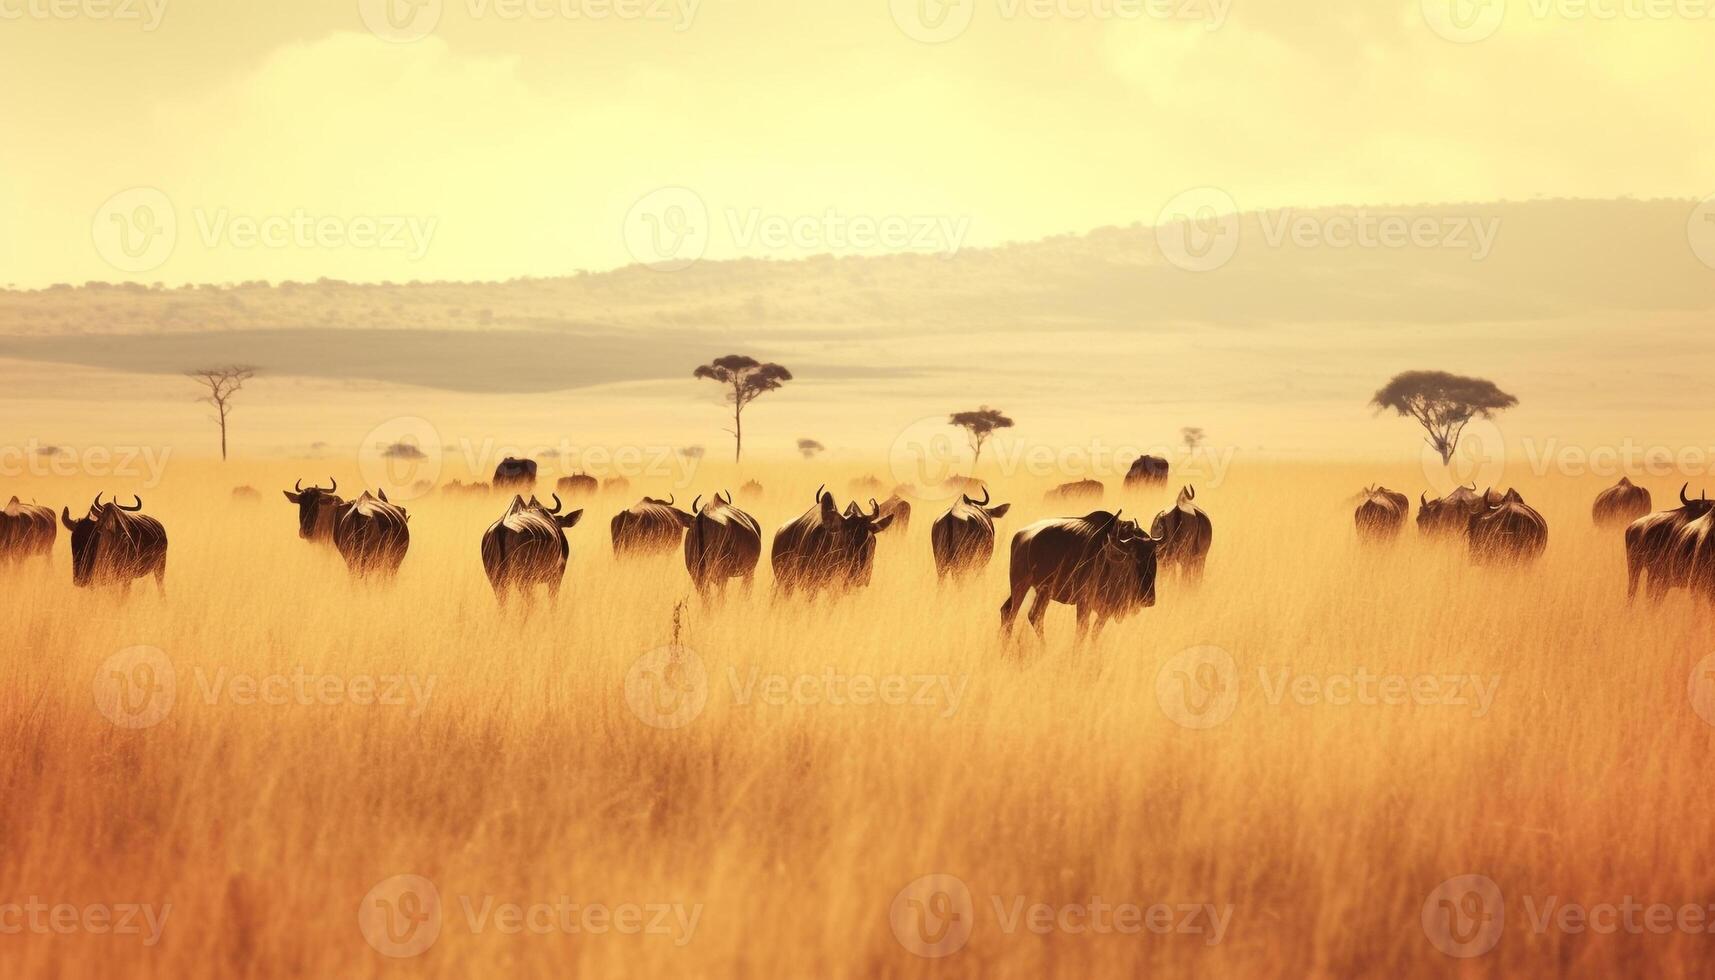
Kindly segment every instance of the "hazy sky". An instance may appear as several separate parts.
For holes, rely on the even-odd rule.
[[[262,3],[223,0],[0,0],[0,223],[0,285],[116,280],[501,278],[613,267],[641,259],[889,250],[989,244],[1155,218],[1164,204],[1188,187],[1220,186],[1240,205],[1424,202],[1567,195],[1705,196],[1715,192],[1715,135],[1704,107],[1715,84],[1715,0],[1383,0],[1329,4],[1243,0],[381,0]]]

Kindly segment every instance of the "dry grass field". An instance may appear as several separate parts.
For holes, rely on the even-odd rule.
[[[0,903],[71,904],[77,912],[1,912],[0,973],[9,976],[919,976],[1694,975],[1708,966],[1713,727],[1698,716],[1711,610],[1680,592],[1658,607],[1626,605],[1620,537],[1591,528],[1588,504],[1605,481],[1557,477],[1513,481],[1550,523],[1547,555],[1529,570],[1475,570],[1459,548],[1420,541],[1413,525],[1390,547],[1356,541],[1348,497],[1378,479],[1415,496],[1418,470],[1239,462],[1220,485],[1199,488],[1216,540],[1201,588],[1164,578],[1158,604],[1074,649],[1070,609],[1053,607],[1046,647],[998,637],[1007,539],[1033,519],[1090,508],[1045,505],[1040,482],[998,480],[1000,554],[979,581],[938,588],[927,544],[935,503],[920,503],[908,533],[883,535],[872,588],[837,602],[771,604],[766,554],[755,593],[706,610],[689,598],[682,558],[615,563],[606,521],[629,500],[589,501],[557,608],[498,612],[478,562],[478,539],[504,500],[431,495],[411,502],[412,549],[395,583],[354,584],[333,552],[302,543],[279,488],[321,476],[280,464],[178,464],[144,500],[171,535],[166,597],[141,580],[128,596],[73,589],[63,528],[51,560],[0,571]],[[769,494],[749,506],[770,535],[825,479],[844,501],[851,472],[803,465],[756,468]],[[0,488],[78,511],[104,485],[42,478]],[[111,933],[86,908],[149,905],[159,928]],[[1172,502],[1168,489],[1128,496],[1110,488],[1108,502],[1144,519]],[[1473,908],[1466,884],[1437,888],[1462,875],[1486,875],[1501,896]],[[685,496],[740,483],[711,463]],[[688,651],[663,688],[654,672],[674,640]],[[1671,913],[1624,912],[1608,932],[1602,906],[1637,903]],[[924,875],[948,875],[939,896],[908,887]],[[233,503],[231,486],[260,487],[261,503]],[[1680,481],[1648,479],[1660,508]],[[1453,923],[1440,897],[1479,917]]]

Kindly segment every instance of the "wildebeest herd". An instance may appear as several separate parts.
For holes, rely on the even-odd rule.
[[[1075,605],[1080,633],[1154,604],[1158,569],[1176,570],[1189,582],[1199,580],[1212,543],[1212,523],[1187,485],[1173,507],[1156,515],[1147,530],[1118,511],[1042,520],[1013,534],[1010,552],[1010,587],[1000,617],[1008,632],[1031,592],[1035,595],[1027,617],[1039,635],[1048,603]],[[611,518],[610,533],[616,558],[661,554],[682,548],[690,581],[705,602],[724,595],[728,582],[739,578],[748,592],[762,555],[762,530],[757,520],[725,493],[693,500],[688,512],[669,499],[645,498]],[[823,486],[807,509],[775,531],[769,552],[777,597],[848,591],[870,583],[878,536],[911,520],[911,504],[897,493],[882,503],[840,505]],[[1591,519],[1600,529],[1624,528],[1629,598],[1645,580],[1649,597],[1657,600],[1672,588],[1687,588],[1715,599],[1715,509],[1705,496],[1692,500],[1682,486],[1677,509],[1652,513],[1649,490],[1624,479],[1595,498]],[[305,488],[300,480],[283,496],[297,508],[300,538],[334,547],[354,576],[386,578],[398,572],[410,546],[409,514],[380,491],[343,499],[336,483]],[[501,606],[515,593],[528,600],[536,585],[557,596],[570,552],[565,532],[580,523],[584,510],[566,513],[556,492],[551,507],[518,493],[481,538],[482,566]],[[1423,537],[1464,537],[1470,556],[1478,564],[1525,564],[1537,559],[1547,547],[1547,523],[1515,488],[1502,493],[1466,485],[1437,500],[1421,494],[1416,522]],[[59,520],[69,532],[75,585],[120,585],[151,574],[163,592],[168,542],[162,523],[141,513],[142,500],[126,506],[97,496],[81,519],[63,508]],[[932,524],[929,544],[939,580],[958,579],[986,567],[994,552],[996,527],[1011,505],[992,503],[986,486],[967,480],[953,502]],[[51,509],[12,498],[0,513],[0,562],[49,555],[57,534]],[[1410,515],[1409,497],[1374,485],[1357,494],[1354,521],[1359,539],[1375,543],[1399,536]],[[535,475],[518,466],[495,480],[527,491]],[[1050,500],[1079,499],[1086,488],[1075,483],[1052,494]]]

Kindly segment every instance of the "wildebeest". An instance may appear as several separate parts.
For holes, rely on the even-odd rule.
[[[569,554],[569,545],[563,531],[577,525],[584,512],[580,509],[561,515],[562,502],[556,493],[553,508],[547,508],[533,496],[526,502],[517,494],[501,517],[484,532],[481,542],[481,556],[484,569],[499,603],[504,607],[510,590],[517,590],[529,603],[532,586],[546,585],[551,603],[557,598]]]
[[[884,487],[883,482],[873,475],[867,475],[850,480],[849,489],[855,494],[879,494]]]
[[[778,593],[789,596],[799,587],[813,596],[824,589],[856,588],[868,586],[872,574],[876,535],[887,529],[893,519],[879,514],[879,505],[871,498],[871,513],[865,514],[853,504],[843,513],[837,508],[833,495],[819,487],[814,504],[801,515],[778,528],[771,544],[771,560]]]
[[[301,479],[295,482],[293,491],[282,491],[288,501],[297,506],[299,514],[299,535],[302,540],[332,543],[334,525],[340,508],[344,502],[337,494],[337,480],[330,477],[330,488],[324,489],[314,486],[306,489],[301,486]]]
[[[1044,520],[1019,531],[1011,541],[1010,594],[1000,609],[1003,629],[1008,635],[1026,596],[1034,589],[1036,593],[1027,617],[1040,638],[1044,635],[1043,619],[1050,601],[1077,606],[1078,636],[1081,640],[1092,625],[1097,635],[1108,618],[1124,618],[1139,608],[1154,606],[1158,540],[1145,533],[1134,521],[1122,520],[1119,512],[1094,511],[1083,517]]]
[[[762,496],[764,492],[764,487],[757,480],[751,479],[741,486],[739,492],[740,496],[744,496],[749,500],[753,500]]]
[[[1475,562],[1487,564],[1531,561],[1538,557],[1546,547],[1547,527],[1543,516],[1525,503],[1516,489],[1510,489],[1496,502],[1492,502],[1489,494],[1485,493],[1485,505],[1482,511],[1469,517],[1467,528],[1467,538],[1471,557]]]
[[[480,495],[487,494],[491,489],[489,484],[485,482],[474,482],[467,484],[455,479],[441,486],[441,493],[449,495]]]
[[[262,496],[254,487],[247,485],[242,485],[233,488],[231,492],[231,499],[236,503],[253,503],[260,502]]]
[[[911,515],[911,503],[896,492],[886,500],[879,505],[879,513],[892,519],[897,528],[899,536],[908,531]]]
[[[394,575],[404,560],[409,544],[408,514],[403,508],[388,501],[384,490],[378,491],[378,498],[365,490],[358,498],[340,506],[333,530],[334,543],[352,574],[360,576],[373,575],[385,577]]]
[[[1168,481],[1170,466],[1169,461],[1163,458],[1146,454],[1138,457],[1130,466],[1124,480],[1126,487],[1164,484]]]
[[[706,600],[712,587],[724,594],[727,581],[736,577],[743,578],[746,591],[750,589],[761,552],[761,529],[754,517],[733,505],[731,493],[727,493],[724,499],[717,493],[707,505],[700,505],[700,496],[692,502],[693,521],[684,538],[684,553],[687,570],[700,595]]]
[[[598,492],[599,486],[598,481],[591,475],[575,472],[569,476],[561,477],[557,482],[556,487],[557,491],[566,495],[568,499],[578,496],[593,496]]]
[[[1706,494],[1694,501],[1686,496],[1686,487],[1682,486],[1679,496],[1681,507],[1648,515],[1633,522],[1625,531],[1628,576],[1627,599],[1634,599],[1641,576],[1647,573],[1647,593],[1652,600],[1660,600],[1672,588],[1702,589],[1710,598],[1715,599],[1715,522],[1715,503],[1708,500]]]
[[[691,525],[693,515],[675,507],[673,499],[661,500],[645,496],[640,502],[614,516],[610,523],[614,555],[642,555],[666,552],[678,547],[682,531]]]
[[[602,481],[602,488],[603,492],[611,493],[624,492],[629,490],[631,485],[629,479],[623,476],[616,476],[607,478]]]
[[[994,521],[1006,515],[1011,504],[989,506],[990,496],[985,486],[980,503],[962,492],[951,507],[932,524],[930,536],[938,577],[957,576],[984,568],[992,557],[995,536]]]
[[[1427,499],[1426,493],[1420,493],[1420,505],[1416,521],[1420,534],[1432,537],[1462,535],[1466,532],[1470,517],[1482,511],[1485,506],[1485,495],[1476,493],[1474,486],[1461,486],[1445,496],[1434,500]],[[1491,502],[1499,502],[1498,495]]]
[[[1635,485],[1623,475],[1616,485],[1601,492],[1594,501],[1592,512],[1593,522],[1597,527],[1610,528],[1628,524],[1650,513],[1652,506],[1651,494],[1647,488]]]
[[[1360,537],[1371,539],[1386,539],[1396,537],[1403,527],[1409,512],[1409,500],[1405,495],[1379,486],[1371,486],[1362,491],[1362,498],[1354,513],[1355,524]]]
[[[1194,504],[1195,489],[1188,485],[1180,491],[1174,508],[1157,514],[1152,523],[1150,534],[1161,543],[1157,547],[1158,564],[1164,568],[1175,568],[1193,581],[1201,578],[1206,558],[1212,543],[1212,525],[1209,516]]]
[[[1101,482],[1091,479],[1087,479],[1059,485],[1045,494],[1045,499],[1051,502],[1063,502],[1083,500],[1100,500],[1104,493],[1104,488]]]
[[[521,459],[507,456],[497,466],[492,479],[492,486],[498,490],[527,492],[534,487],[537,477],[538,464],[533,459]]]
[[[127,592],[133,579],[153,574],[159,591],[163,593],[168,543],[163,525],[156,519],[138,513],[142,507],[141,499],[134,496],[134,505],[128,508],[113,502],[102,504],[98,493],[86,516],[74,521],[66,508],[62,508],[61,520],[70,533],[74,584],[80,587],[104,584],[118,584]]]
[[[55,519],[50,508],[22,502],[14,495],[4,509],[0,509],[0,561],[17,562],[35,556],[51,557],[51,551],[57,533]]]

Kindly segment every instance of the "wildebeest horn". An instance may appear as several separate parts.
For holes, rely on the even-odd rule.
[[[670,492],[670,495],[666,503],[667,506],[673,506],[675,501],[674,499],[675,495]]]
[[[69,514],[69,509],[62,505],[62,522],[68,530],[75,530],[77,524],[71,518]]]
[[[134,504],[129,507],[115,504],[120,510],[128,512],[136,512],[142,509],[140,497],[134,494]]]
[[[990,498],[990,494],[985,483],[982,486],[982,490],[984,494],[984,498],[979,506],[986,506],[989,502]]]
[[[294,492],[302,492],[301,482],[301,478],[299,478],[295,481],[294,488]]]
[[[1682,488],[1679,494],[1679,498],[1683,506],[1684,505],[1689,505],[1690,501],[1687,497],[1688,481],[1682,485]]]
[[[332,493],[337,491],[337,480],[330,476],[330,487],[328,492]]]
[[[551,492],[554,502],[554,507],[548,511],[551,514],[556,514],[560,512],[563,505],[560,499],[556,493]]]
[[[721,492],[723,492],[725,496],[725,502],[730,505],[732,502],[733,498],[729,489]],[[718,500],[721,494],[717,494],[717,498]]]
[[[1420,506],[1423,506],[1427,504],[1426,491],[1420,491]]]
[[[814,498],[819,502],[821,500],[825,490],[825,484],[819,486]]]
[[[694,498],[691,510],[694,513],[700,513],[700,494]]]
[[[101,506],[100,501],[101,494],[99,491],[95,496],[90,508],[92,511],[99,508]]]
[[[872,519],[879,515],[879,505],[875,498],[872,495],[871,502],[871,511],[868,516]]]

